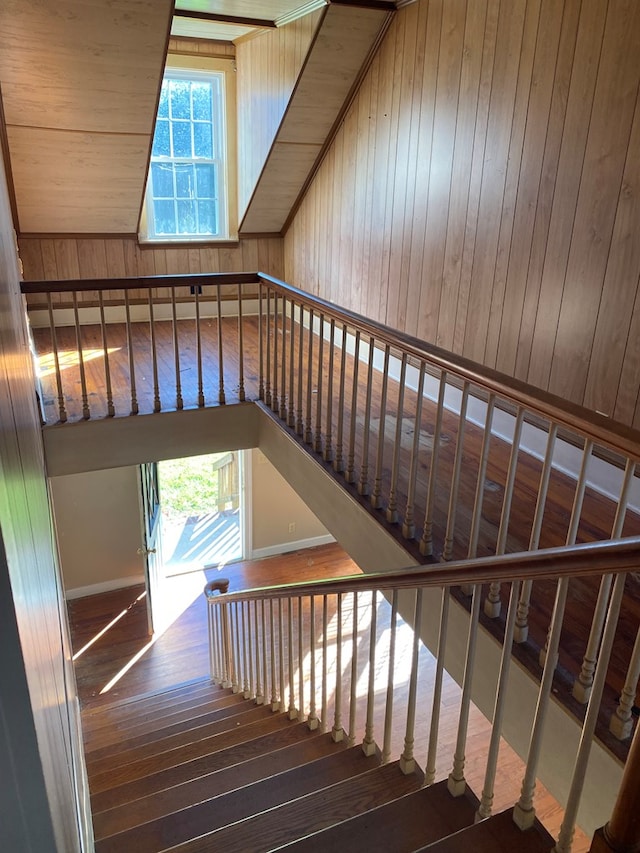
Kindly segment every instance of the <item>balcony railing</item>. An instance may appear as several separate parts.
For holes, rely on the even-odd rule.
[[[640,483],[635,470],[640,451],[640,433],[539,390],[372,321],[257,272],[106,280],[23,283],[41,370],[41,393],[46,423],[182,409],[257,400],[422,561],[464,559],[552,548],[640,535]],[[534,639],[542,666],[547,658],[552,606],[564,610],[569,589],[566,577],[555,594],[552,585],[525,580],[519,589],[513,629],[516,645]],[[614,577],[608,573],[585,593],[596,600],[579,672],[560,649],[560,665],[573,672],[575,701],[585,705],[591,692]],[[625,672],[610,730],[620,739],[629,737],[640,666],[640,639],[631,651],[627,642],[614,655]],[[507,598],[498,578],[491,580],[483,603],[474,595],[472,611],[497,624]],[[528,616],[532,604],[539,615],[537,628]]]
[[[487,752],[482,757],[484,779],[476,819],[481,820],[491,816],[499,766],[499,750],[508,700],[514,702],[510,677],[511,649],[521,582],[515,576],[532,581],[551,576],[560,578],[544,669],[537,692],[520,795],[513,790],[513,820],[523,831],[533,826],[535,817],[534,795],[549,722],[552,685],[563,618],[561,581],[588,572],[615,576],[590,697],[573,762],[573,771],[554,853],[566,853],[571,849],[608,663],[614,644],[626,573],[640,568],[639,538],[621,543],[607,543],[469,561],[387,574],[364,575],[241,592],[226,592],[225,582],[216,581],[204,588],[208,599],[212,678],[259,704],[269,703],[274,711],[287,711],[292,719],[306,720],[310,729],[330,730],[335,741],[347,739],[350,745],[360,742],[367,756],[380,747],[383,761],[397,760],[403,773],[413,772],[421,752],[426,785],[444,777],[442,763],[451,768],[447,786],[454,797],[465,792],[467,760],[478,761],[478,748],[467,742],[473,682],[486,676],[475,671],[478,640],[478,607],[471,608],[455,744],[448,752],[440,747],[442,713],[456,714],[451,704],[443,704],[443,682],[449,639],[449,587],[453,584],[471,584],[474,601],[479,601],[481,584],[489,580],[510,583],[510,600],[495,690]],[[399,632],[402,611],[412,626],[423,626],[423,597],[427,591],[442,591],[435,668],[427,677],[419,665],[420,631],[414,629],[409,643]],[[636,844],[640,841],[634,815],[625,813],[624,800],[633,792],[639,769],[627,768],[627,783],[611,828],[617,843]],[[602,848],[632,850],[636,846]],[[383,594],[392,606],[385,608]],[[528,725],[525,713],[519,723]]]

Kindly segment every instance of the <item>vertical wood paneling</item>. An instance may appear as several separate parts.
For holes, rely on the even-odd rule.
[[[570,393],[583,397],[594,331],[602,294],[617,208],[620,203],[621,180],[629,149],[630,135],[640,79],[640,4],[635,0],[626,0],[609,5],[576,214],[551,371],[550,390],[562,395]],[[623,310],[623,305],[616,302],[616,307]]]
[[[280,278],[284,278],[283,239],[278,237],[240,241],[237,247],[194,246],[190,248],[182,246],[173,248],[140,246],[135,239],[95,239],[71,238],[51,240],[25,237],[20,239],[19,244],[25,280],[40,280],[108,278],[153,275],[248,271],[260,270]],[[95,292],[88,292],[79,296],[88,301],[97,298]]]
[[[421,0],[398,11],[376,57],[285,238],[285,277],[292,283],[360,312],[632,424],[639,419],[640,345],[640,205],[640,111],[637,104],[640,84],[640,6],[631,0],[611,0],[607,3],[553,0]]]
[[[238,165],[239,220],[241,220],[265,161],[312,40],[321,12],[316,11],[278,29],[271,29],[256,37],[240,43],[236,46],[237,64]]]
[[[36,385],[22,303],[18,293],[18,275],[13,228],[3,167],[0,161],[0,637],[2,648],[0,663],[0,773],[3,799],[1,837],[4,850],[63,850],[75,853],[92,845],[78,827],[81,810],[91,819],[83,772],[82,744],[76,712],[77,704],[62,586],[56,563],[39,416],[34,389]],[[47,245],[47,266],[56,257]],[[30,254],[40,270],[36,246]]]

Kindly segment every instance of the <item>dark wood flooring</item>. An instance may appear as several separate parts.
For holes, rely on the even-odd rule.
[[[345,464],[348,464],[349,435],[354,434],[354,482],[348,483],[327,464],[327,469],[415,554],[416,561],[431,560],[420,556],[416,539],[403,540],[401,528],[409,489],[416,394],[408,389],[404,395],[402,437],[396,492],[400,523],[388,523],[382,510],[372,510],[368,498],[359,495],[356,484],[363,479],[372,487],[378,433],[384,423],[385,439],[381,480],[383,507],[387,505],[391,484],[392,440],[399,399],[399,385],[390,381],[386,403],[382,413],[380,374],[373,373],[370,417],[366,419],[366,367],[359,363],[356,393],[352,394],[354,359],[347,357],[343,425]],[[172,323],[159,322],[155,325],[159,394],[163,411],[176,408],[176,375],[179,379],[184,408],[197,406],[197,383],[195,322],[185,320],[177,323],[180,358],[176,365]],[[557,696],[580,717],[584,709],[570,698],[571,683],[582,663],[598,589],[598,578],[571,580],[567,616],[562,636]],[[319,384],[326,388],[330,372],[328,346],[324,346],[322,364],[318,359],[318,337],[314,339],[310,384],[305,366],[309,353],[308,335],[304,340],[302,394],[298,393],[299,330],[295,330],[293,385],[287,358],[285,376],[285,415],[297,428],[282,424],[312,453],[307,441],[315,437]],[[495,554],[507,478],[510,446],[495,436],[491,440],[486,477],[482,487],[482,516],[477,555]],[[606,721],[623,686],[640,619],[640,587],[637,577],[631,574],[609,674],[601,730],[606,740]],[[465,428],[461,479],[457,505],[453,558],[468,556],[472,512],[478,477],[482,429],[467,421]],[[528,548],[541,464],[531,455],[519,453],[514,497],[510,514],[506,550],[513,552]],[[445,411],[439,450],[438,478],[433,519],[433,555],[437,560],[443,549],[452,470],[460,426],[458,415]],[[553,469],[539,547],[565,545],[576,482]],[[81,327],[88,403],[93,417],[106,417],[107,407],[101,331],[97,325]],[[532,590],[529,641],[515,649],[522,661],[536,671],[537,654],[546,637],[555,594],[554,582],[537,582]],[[131,409],[129,364],[125,328],[120,323],[108,326],[109,363],[116,416],[127,416]],[[422,534],[436,407],[426,400],[422,409],[413,513],[417,538]],[[69,421],[82,419],[82,396],[74,329],[58,330],[58,347],[61,354],[63,390]],[[154,411],[154,392],[149,323],[133,324],[137,398],[141,413]],[[578,542],[609,538],[615,514],[614,502],[587,488],[577,538]],[[204,393],[207,406],[217,404],[219,386],[217,321],[202,320]],[[42,398],[47,424],[58,420],[57,397],[49,331],[35,328],[34,337],[43,370]],[[259,376],[257,318],[245,318],[243,371],[246,399],[257,399]],[[223,319],[224,378],[227,404],[238,399],[237,319]],[[640,517],[627,511],[622,535],[640,534]],[[483,618],[488,628],[500,635],[502,619]],[[332,416],[333,453],[338,429],[338,410],[334,404]],[[280,368],[271,374],[271,392],[282,379]],[[334,393],[339,385],[337,358],[333,365]],[[320,449],[326,433],[325,416],[322,412]],[[506,583],[502,590],[503,616],[508,593]],[[612,737],[609,744],[617,753],[622,749]]]

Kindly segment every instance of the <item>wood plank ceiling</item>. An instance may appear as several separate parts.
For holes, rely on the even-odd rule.
[[[333,3],[326,8],[288,106],[240,226],[239,235],[274,233],[283,233],[298,200],[301,196],[346,101],[392,13],[386,4],[352,6]]]
[[[54,3],[34,3],[21,0],[4,0],[0,5],[0,78],[19,231],[20,235],[134,235],[137,231],[158,94],[172,20],[173,0],[58,0]],[[344,105],[394,6],[382,0],[371,0],[352,6],[345,0],[313,0],[301,6],[299,0],[178,0],[172,31],[177,34],[176,23],[207,27],[226,24],[227,41],[238,37],[237,27],[244,27],[254,36],[324,5],[322,19],[242,221],[240,235],[282,233],[312,173]]]
[[[4,0],[0,5],[0,75],[20,233],[135,233],[144,186],[150,140],[153,129],[158,89],[163,69],[172,10],[172,0],[57,0],[49,3]]]

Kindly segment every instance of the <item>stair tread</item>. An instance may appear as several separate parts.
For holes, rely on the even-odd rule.
[[[88,732],[83,730],[83,734],[86,752],[90,752],[103,746],[120,743],[122,739],[157,730],[158,725],[168,726],[174,723],[200,716],[211,711],[243,704],[245,700],[241,694],[231,694],[213,698],[206,696],[200,697],[196,704],[189,703],[183,706],[180,702],[179,706],[167,713],[157,715],[152,709],[147,712],[140,714],[133,720],[112,720],[101,727]]]
[[[395,853],[410,853],[430,842],[451,834],[473,824],[478,799],[468,790],[462,797],[452,797],[448,792],[446,779],[436,784],[408,794],[374,809],[294,842],[285,848],[292,853],[320,853],[320,851],[349,849],[349,853],[386,853],[392,849]]]
[[[356,787],[350,779],[305,796],[279,807],[170,848],[175,853],[203,853],[216,849],[246,853],[260,853],[280,847],[303,835],[318,831],[418,788],[421,784],[421,777],[417,774],[403,775],[395,762],[366,772],[358,777],[358,783]]]
[[[516,849],[519,853],[548,853],[555,844],[554,839],[537,820],[532,828],[523,832],[515,824],[512,817],[512,809],[507,810],[431,844],[424,846],[419,849],[433,853],[459,853],[464,850],[472,850],[476,853],[510,853]]]
[[[179,745],[159,753],[148,755],[138,760],[111,768],[105,769],[89,778],[91,794],[96,793],[189,761],[246,740],[250,740],[259,735],[291,724],[286,714],[272,714],[265,708],[266,712],[262,719],[247,721],[245,725],[238,724],[229,729],[184,745]],[[262,710],[265,706],[258,706],[258,711]]]
[[[278,748],[297,742],[302,738],[313,735],[305,724],[289,721],[286,715],[278,715],[220,736],[216,751],[208,752],[170,767],[150,769],[147,774],[131,780],[122,779],[111,786],[106,784],[102,790],[93,789],[91,798],[93,814],[126,803],[218,770],[223,769]]]
[[[223,794],[273,775],[315,760],[329,753],[342,751],[347,747],[342,743],[334,743],[329,736],[310,731],[304,726],[303,739],[281,747],[276,743],[274,750],[198,777],[104,811],[94,813],[94,835],[99,839],[132,828],[138,824],[155,819],[216,795]]]
[[[189,840],[195,835],[205,834],[285,804],[294,799],[355,778],[377,766],[379,761],[377,755],[366,757],[360,747],[353,747],[317,759],[309,763],[209,799],[129,830],[103,839],[96,843],[96,853],[118,853],[123,849],[135,850],[139,853],[152,853]]]
[[[174,700],[178,696],[195,696],[201,693],[211,692],[223,694],[227,692],[224,688],[212,681],[208,676],[177,684],[173,687],[154,690],[134,696],[128,696],[122,699],[116,699],[112,702],[105,702],[99,705],[90,705],[82,709],[83,720],[90,724],[94,722],[100,725],[105,713],[125,716],[129,713],[136,714],[143,705],[150,707],[156,705],[161,706],[165,703]]]
[[[88,763],[97,761],[104,758],[114,759],[117,755],[152,744],[156,744],[175,735],[182,735],[186,737],[189,732],[193,732],[194,738],[202,734],[209,725],[229,719],[236,716],[244,715],[247,711],[255,709],[255,705],[247,701],[242,701],[221,708],[217,708],[167,724],[163,721],[153,729],[129,736],[127,731],[122,732],[120,739],[113,743],[91,749],[85,749],[85,755]]]

